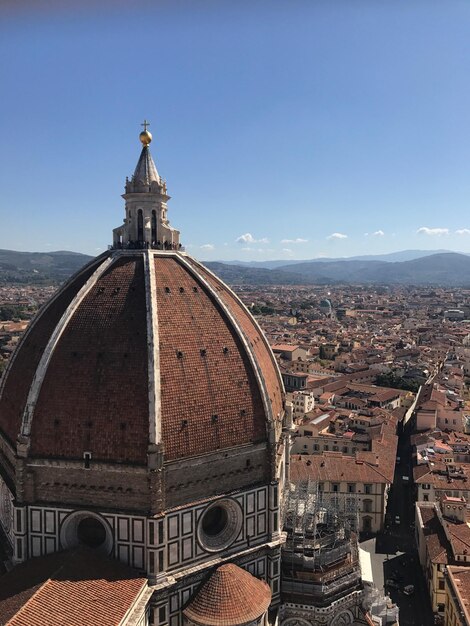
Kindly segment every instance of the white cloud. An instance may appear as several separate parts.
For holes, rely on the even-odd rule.
[[[470,235],[470,229],[466,228],[462,228],[464,229],[459,229],[455,231],[457,235]]]
[[[200,246],[201,249],[208,250],[214,250],[215,246],[212,244],[208,243]]]
[[[238,243],[250,244],[255,243],[267,244],[270,241],[266,238],[255,239],[251,233],[245,233],[237,238],[236,241]]]
[[[289,255],[293,254],[293,251],[291,249],[287,248],[283,248],[282,251],[284,254],[288,254]]]
[[[284,244],[294,244],[307,243],[308,241],[307,239],[301,238],[298,238],[294,239],[285,239],[281,240],[281,243]]]
[[[260,248],[250,247],[245,246],[241,248],[241,251],[245,252],[249,252],[263,254],[263,255],[269,253],[275,252],[275,249],[264,248]]]
[[[348,238],[348,235],[336,232],[334,233],[333,233],[326,238],[329,240],[339,240]]]
[[[417,230],[417,234],[422,234],[430,236],[439,236],[448,235],[449,233],[449,229],[447,228],[434,228],[422,227]]]
[[[380,237],[385,235],[384,231],[382,230],[378,230],[373,233],[374,236],[378,236]]]

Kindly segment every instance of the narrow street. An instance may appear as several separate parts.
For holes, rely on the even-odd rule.
[[[385,590],[400,609],[400,626],[432,626],[434,622],[429,596],[425,586],[425,580],[419,562],[414,535],[414,492],[412,484],[412,467],[409,425],[399,437],[397,456],[400,460],[396,465],[393,485],[390,491],[384,532],[376,537],[376,559],[383,558],[383,577]],[[406,585],[414,585],[413,595],[406,595],[403,590]]]

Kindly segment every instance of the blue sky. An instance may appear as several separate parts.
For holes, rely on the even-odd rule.
[[[0,134],[0,247],[21,250],[67,249],[95,254],[111,242],[111,230],[123,220],[123,180],[133,172],[140,150],[138,135],[143,117],[149,118],[153,135],[152,154],[170,192],[169,217],[194,256],[204,259],[250,259],[307,258],[389,252],[408,248],[470,251],[470,9],[469,1],[395,0],[294,0],[122,2],[80,2],[80,8],[63,8],[61,2],[19,2],[4,0],[0,9]]]

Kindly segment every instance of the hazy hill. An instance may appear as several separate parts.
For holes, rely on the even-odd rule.
[[[83,254],[65,251],[59,251],[44,253],[20,252],[8,250],[0,250],[0,283],[8,283],[12,282],[33,283],[62,282],[91,259],[92,257]]]
[[[295,272],[280,271],[275,269],[257,268],[226,264],[221,262],[204,262],[204,265],[216,274],[226,282],[232,284],[245,285],[277,285],[310,284],[310,279]]]
[[[377,273],[371,275],[374,282],[415,284],[454,285],[470,285],[470,256],[456,253],[443,253],[400,263],[390,263],[379,269]]]
[[[437,254],[448,253],[451,251],[443,250],[406,250],[390,253],[375,255],[365,255],[349,257],[342,257],[332,258],[326,257],[304,260],[280,260],[258,261],[242,261],[238,260],[222,262],[226,265],[237,265],[247,267],[273,269],[284,267],[288,265],[295,265],[301,263],[324,263],[342,261],[377,261],[396,262],[407,261]]]
[[[470,286],[470,256],[448,252],[424,256],[411,260],[390,262],[367,257],[362,259],[318,260],[289,263],[271,269],[264,267],[253,267],[215,262],[207,262],[204,264],[230,284],[271,285],[357,283],[436,285],[456,286],[461,285]],[[0,284],[13,283],[29,283],[34,284],[62,282],[91,259],[88,255],[64,251],[45,253],[35,253],[0,250]]]
[[[470,286],[470,256],[447,252],[414,259],[410,261],[394,262],[367,260],[314,261],[310,261],[280,266],[274,270],[228,265],[221,263],[205,263],[224,280],[231,283],[262,284],[301,284],[362,283],[434,285]],[[292,278],[287,282],[286,277],[289,273]]]

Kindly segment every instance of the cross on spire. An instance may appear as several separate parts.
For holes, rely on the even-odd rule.
[[[144,127],[144,132],[147,131],[147,127],[151,124],[145,119],[144,118],[144,122],[140,125]]]

